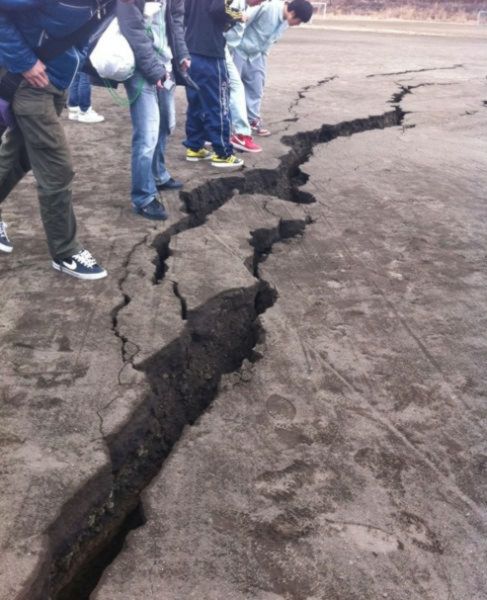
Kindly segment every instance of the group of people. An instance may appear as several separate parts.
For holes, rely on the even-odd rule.
[[[183,184],[171,176],[165,161],[167,139],[175,127],[174,89],[177,82],[186,85],[187,106],[185,147],[187,162],[207,161],[217,169],[241,169],[243,161],[234,151],[257,152],[263,150],[254,140],[254,136],[269,136],[261,116],[261,104],[265,83],[267,56],[271,46],[287,28],[310,20],[313,8],[308,0],[159,0],[157,9],[162,18],[157,44],[146,19],[145,0],[88,0],[81,7],[77,0],[0,0],[0,102],[2,98],[2,78],[11,73],[23,75],[10,103],[15,122],[5,131],[0,144],[0,204],[31,168],[37,181],[41,214],[54,269],[78,278],[91,280],[105,277],[108,273],[77,240],[72,198],[73,165],[62,124],[59,118],[67,100],[67,91],[71,87],[68,107],[70,119],[88,123],[103,120],[92,108],[85,78],[79,75],[80,68],[90,69],[87,42],[94,38],[92,24],[97,25],[115,14],[121,31],[133,52],[136,71],[124,83],[132,120],[131,201],[134,213],[152,220],[166,220],[167,214],[159,192],[181,188]],[[0,251],[11,253],[13,246],[6,233],[6,224],[0,215]],[[57,49],[44,61],[39,58],[44,40],[58,40]]]

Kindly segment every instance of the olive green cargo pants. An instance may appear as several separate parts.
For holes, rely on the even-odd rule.
[[[16,92],[12,106],[17,123],[17,128],[7,130],[0,146],[0,204],[15,186],[31,168],[37,181],[41,215],[51,256],[60,259],[70,257],[82,249],[76,239],[76,221],[72,205],[72,183],[74,175],[71,156],[63,128],[59,118],[65,104],[66,92],[60,91],[52,85],[42,89],[34,88],[23,82]]]

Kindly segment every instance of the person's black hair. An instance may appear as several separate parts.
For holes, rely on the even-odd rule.
[[[287,4],[287,9],[289,12],[293,12],[296,18],[305,23],[309,22],[313,14],[313,8],[311,4],[308,0],[293,0]]]

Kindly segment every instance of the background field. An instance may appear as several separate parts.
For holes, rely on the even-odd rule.
[[[447,0],[443,1],[421,0],[328,0],[327,5],[327,15],[369,15],[374,17],[429,20],[441,20],[464,21],[476,19],[479,10],[487,10],[487,1],[483,0]]]

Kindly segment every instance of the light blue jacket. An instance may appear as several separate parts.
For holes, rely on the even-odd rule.
[[[288,27],[288,22],[283,18],[284,8],[284,0],[272,0],[255,7],[248,9],[247,13],[248,17],[243,34],[239,43],[233,46],[234,50],[243,57],[252,60],[263,54],[267,54],[270,48],[282,35]]]

